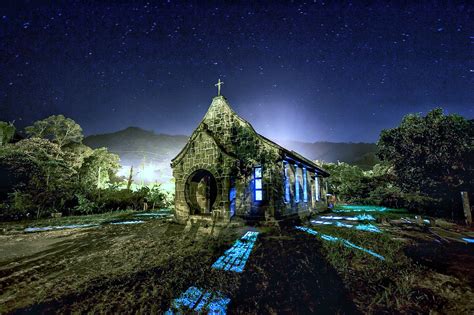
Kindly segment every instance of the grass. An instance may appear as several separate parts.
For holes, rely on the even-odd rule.
[[[380,234],[328,226],[310,226],[314,231],[345,239],[355,244],[373,251],[385,257],[385,261],[373,257],[362,251],[346,247],[339,243],[330,242],[321,240],[321,250],[328,263],[335,268],[350,290],[354,297],[354,301],[359,309],[367,313],[423,313],[427,310],[433,310],[443,313],[450,312],[456,308],[456,300],[447,300],[444,296],[441,282],[433,280],[432,287],[426,285],[426,279],[432,279],[434,273],[430,270],[417,264],[404,254],[405,243],[393,239],[393,235],[385,232]],[[457,289],[463,286],[462,282]]]
[[[142,218],[146,223],[134,225],[103,225],[99,228],[70,231],[66,230],[36,233],[19,233],[27,226],[39,226],[98,223],[133,218],[138,212],[125,211],[86,216],[55,218],[4,224],[4,228],[17,229],[0,236],[0,251],[7,253],[0,257],[0,313],[20,312],[35,313],[123,313],[131,310],[141,313],[162,313],[168,309],[170,302],[191,286],[206,290],[219,291],[231,299],[227,312],[238,314],[315,313],[426,313],[430,310],[441,313],[464,314],[470,308],[468,301],[472,301],[472,288],[463,286],[462,281],[454,277],[437,273],[412,261],[405,253],[405,244],[395,232],[374,233],[330,226],[309,226],[316,231],[344,239],[384,256],[384,261],[358,250],[296,230],[293,225],[285,227],[258,227],[259,235],[243,273],[235,273],[212,269],[212,265],[248,228],[215,228],[213,234],[208,234],[212,228],[197,224],[186,226],[163,220]],[[371,212],[377,218],[394,214]],[[337,213],[344,216],[352,213]]]

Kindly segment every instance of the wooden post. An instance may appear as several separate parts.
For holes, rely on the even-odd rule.
[[[462,191],[464,192],[461,192],[461,197],[462,197],[464,213],[467,225],[471,225],[472,223],[472,218],[469,200],[468,194],[466,191]]]

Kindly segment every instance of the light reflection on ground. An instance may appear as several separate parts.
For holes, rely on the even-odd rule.
[[[230,299],[224,296],[219,292],[206,291],[192,286],[187,289],[186,292],[182,293],[180,297],[172,301],[170,309],[164,314],[167,315],[182,314],[181,311],[190,312],[200,314],[207,311],[207,314],[211,314],[222,315],[226,314],[226,309]]]
[[[84,228],[95,227],[100,226],[97,224],[78,224],[74,225],[55,226],[39,227],[29,227],[24,229],[25,232],[34,232],[45,231],[58,230],[69,229]]]
[[[334,209],[333,212],[381,212],[388,211],[391,209],[390,208],[379,206],[358,205],[341,205],[336,208],[338,209]]]
[[[366,231],[376,233],[381,233],[381,231],[377,226],[370,224],[360,224],[354,225],[336,221],[332,221],[316,220],[310,220],[311,224],[316,225],[332,225],[337,227],[352,228],[356,229],[357,230]]]
[[[241,239],[236,241],[232,247],[225,252],[223,256],[219,257],[217,261],[212,265],[212,268],[225,270],[227,271],[242,272],[248,259],[253,247],[259,233],[257,232],[248,231]]]
[[[297,229],[316,236],[320,235],[322,239],[333,242],[342,242],[343,245],[347,247],[354,248],[365,252],[373,256],[382,260],[386,260],[383,256],[372,251],[359,246],[352,243],[347,240],[329,235],[320,233],[307,227],[299,226],[294,227]]]

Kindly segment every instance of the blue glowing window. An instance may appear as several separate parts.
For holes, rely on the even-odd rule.
[[[232,188],[231,186],[229,194],[230,204],[230,211],[231,217],[235,215],[236,205],[236,189],[232,184]]]
[[[262,167],[255,167],[254,170],[254,193],[255,201],[262,201],[263,199],[263,194],[262,175]]]
[[[295,201],[297,204],[300,200],[299,182],[298,169],[298,165],[295,164]]]
[[[290,202],[290,186],[288,172],[288,162],[284,161],[284,173],[285,179],[284,177],[285,193],[285,202],[288,203]]]
[[[315,197],[316,201],[319,201],[320,199],[320,190],[319,183],[319,179],[316,175],[315,180]]]
[[[308,202],[307,182],[307,171],[305,167],[303,167],[303,200],[304,202]]]

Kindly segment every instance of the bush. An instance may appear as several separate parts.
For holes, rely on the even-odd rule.
[[[80,194],[76,194],[77,201],[77,205],[74,208],[74,213],[83,214],[88,214],[97,213],[99,209],[98,205],[94,202],[88,199],[84,196]]]

